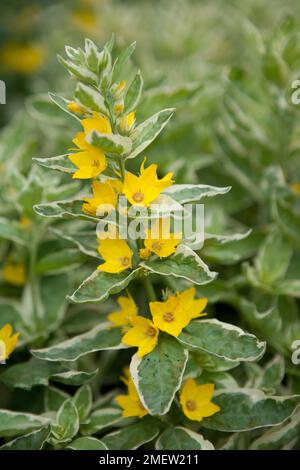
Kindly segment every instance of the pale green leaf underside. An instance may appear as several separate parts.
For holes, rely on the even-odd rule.
[[[186,246],[180,244],[175,254],[163,259],[158,258],[154,259],[150,259],[143,262],[140,264],[148,271],[166,276],[171,276],[183,278],[198,285],[207,284],[216,278],[217,273],[210,271],[208,267],[195,252]]]
[[[137,277],[140,271],[140,268],[137,269],[116,274],[105,273],[98,270],[92,273],[92,275],[87,278],[69,298],[73,303],[95,302],[105,301],[110,295],[118,293],[127,287],[131,281]]]
[[[117,349],[124,347],[121,343],[122,333],[119,328],[112,328],[110,323],[106,322],[97,326],[88,332],[74,337],[68,340],[45,349],[33,350],[32,353],[37,358],[48,361],[74,361],[83,356],[90,353],[102,350]]]

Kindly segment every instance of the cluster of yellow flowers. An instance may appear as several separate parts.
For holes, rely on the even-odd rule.
[[[137,206],[148,207],[160,194],[163,190],[173,184],[172,173],[168,173],[160,180],[157,175],[157,165],[152,164],[145,169],[145,159],[142,163],[139,176],[127,171],[123,179],[117,178],[107,178],[102,181],[96,179],[107,167],[107,159],[103,150],[87,142],[86,137],[93,129],[102,134],[111,134],[112,130],[109,120],[95,111],[92,116],[81,120],[84,131],[77,134],[73,141],[77,148],[75,153],[69,154],[69,159],[78,169],[72,176],[77,179],[95,179],[92,183],[92,197],[84,198],[83,211],[91,215],[96,215],[97,209],[101,204],[116,209],[119,195],[124,195],[131,205]],[[99,241],[98,251],[105,262],[98,267],[100,271],[111,273],[119,273],[132,267],[133,252],[126,241],[118,238],[108,238]],[[170,256],[175,251],[182,235],[169,233],[169,237],[162,236],[162,231],[154,227],[145,234],[144,247],[140,249],[140,259],[145,259],[153,253],[162,258]],[[131,130],[135,121],[135,113],[131,112],[119,120],[120,130],[125,133]],[[75,102],[70,102],[68,108],[72,113],[83,114],[85,110]]]
[[[156,347],[160,330],[173,336],[177,337],[185,327],[189,324],[192,319],[207,315],[203,311],[208,303],[206,298],[195,299],[196,292],[194,286],[182,292],[178,292],[174,295],[169,295],[166,301],[160,302],[157,301],[149,303],[150,311],[152,315],[152,321],[143,316],[139,316],[137,307],[133,299],[130,295],[127,297],[122,296],[118,298],[118,302],[121,308],[118,312],[109,313],[108,319],[116,326],[122,328],[125,333],[122,340],[125,345],[138,347],[138,356],[142,357],[151,352]]]
[[[108,165],[105,151],[87,141],[87,137],[94,130],[103,135],[113,134],[112,126],[120,135],[130,135],[135,125],[135,112],[123,116],[124,102],[123,97],[126,83],[123,79],[118,85],[113,85],[113,94],[115,100],[113,126],[108,118],[95,111],[91,116],[78,103],[72,102],[68,104],[68,110],[80,116],[83,130],[76,135],[73,142],[76,146],[73,153],[69,154],[69,159],[77,169],[73,174],[73,179],[92,179],[92,197],[83,198],[82,212],[95,216],[100,205],[116,209],[120,195],[125,196],[130,205],[148,208],[160,195],[162,191],[174,183],[172,172],[159,179],[157,173],[157,165],[152,164],[145,168],[145,159],[141,165],[139,176],[127,171],[123,165],[123,171],[114,170],[116,178],[102,176]],[[123,330],[122,342],[126,345],[138,348],[137,354],[141,358],[153,351],[157,344],[160,331],[177,337],[192,319],[206,315],[204,311],[207,304],[207,298],[195,299],[196,289],[192,288],[170,295],[163,301],[150,301],[149,308],[152,316],[152,320],[138,314],[138,308],[130,294],[117,298],[121,310],[109,313],[108,320]],[[188,418],[198,421],[219,411],[219,407],[211,402],[214,391],[214,384],[198,385],[192,378],[184,383],[180,393],[180,402],[184,413]],[[170,233],[170,219],[158,219],[144,235],[143,246],[138,246],[140,259],[144,260],[153,254],[164,259],[174,253],[182,238],[181,233]],[[97,269],[107,273],[119,273],[133,267],[134,253],[127,241],[117,236],[113,238],[99,239],[98,252],[104,261]],[[123,410],[123,415],[143,417],[149,411],[143,406],[128,369],[122,379],[128,390],[128,395],[117,396],[116,401]]]
[[[197,421],[201,421],[203,418],[208,417],[220,411],[220,407],[211,401],[213,397],[215,387],[214,384],[204,384],[198,385],[194,379],[187,379],[180,390],[179,398],[183,413],[191,420]],[[142,417],[148,414],[148,410],[143,405],[140,399],[128,368],[125,368],[124,375],[121,379],[126,385],[128,393],[127,395],[120,395],[116,397],[116,401],[123,410],[122,416],[127,417]]]
[[[121,327],[125,333],[122,340],[125,345],[138,347],[138,356],[143,357],[154,349],[158,340],[159,330],[176,337],[181,333],[182,329],[186,327],[192,319],[207,315],[203,311],[208,303],[206,298],[195,299],[195,289],[193,287],[182,292],[171,295],[163,302],[150,302],[149,306],[153,321],[138,315],[138,309],[131,295],[118,297],[118,303],[121,309],[108,315],[108,319],[117,327]],[[219,406],[211,402],[214,392],[214,384],[208,384],[198,385],[194,379],[188,379],[181,388],[180,397],[180,402],[183,412],[189,419],[200,421],[204,418],[212,415],[220,410]],[[128,390],[128,394],[116,397],[116,401],[123,410],[123,417],[142,417],[149,413],[141,402],[128,368],[124,372],[125,376],[121,378]]]

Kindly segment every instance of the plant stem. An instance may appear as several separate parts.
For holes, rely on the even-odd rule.
[[[119,165],[120,173],[122,181],[124,181],[125,175],[125,160],[123,158],[119,157],[118,161]]]
[[[148,297],[150,301],[155,301],[157,300],[154,288],[152,283],[149,277],[149,275],[145,276],[145,274],[142,279],[143,283],[144,286],[147,293]]]
[[[36,231],[33,234],[30,248],[29,265],[29,280],[31,291],[33,311],[33,315],[35,322],[35,326],[37,327],[39,323],[39,289],[36,275],[35,270],[37,258],[37,254],[39,237]]]

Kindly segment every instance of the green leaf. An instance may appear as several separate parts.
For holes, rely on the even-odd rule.
[[[65,154],[57,156],[48,158],[44,157],[36,157],[32,159],[33,161],[46,168],[48,168],[70,174],[75,172],[76,168],[73,164],[68,157],[71,154]]]
[[[264,433],[250,444],[249,450],[278,450],[282,448],[287,445],[295,439],[299,438],[300,426],[300,413],[298,410],[290,419],[289,421],[280,426],[273,428],[269,430]]]
[[[71,112],[68,108],[68,104],[72,102],[60,96],[53,93],[48,93],[50,99],[62,110],[71,116],[75,119],[80,123],[80,119],[76,114]]]
[[[39,429],[28,434],[17,438],[1,446],[0,450],[41,450],[48,438],[50,433],[50,428],[49,426]]]
[[[292,254],[292,248],[290,244],[280,233],[272,232],[267,238],[260,249],[257,257],[255,261],[255,265],[257,270],[260,281],[267,284],[271,284],[280,279],[284,276],[289,265]]]
[[[205,197],[211,197],[228,193],[232,187],[216,187],[207,185],[199,184],[175,184],[165,189],[162,193],[171,197],[177,202],[182,204],[194,202],[198,202]]]
[[[21,435],[40,428],[45,427],[49,424],[49,419],[44,417],[32,414],[12,411],[0,409],[0,437],[12,437]]]
[[[85,385],[84,386],[78,389],[73,399],[73,401],[76,407],[78,412],[79,420],[81,422],[89,415],[92,408],[93,400],[92,391],[90,387],[91,386]]]
[[[96,74],[90,70],[84,65],[72,62],[73,61],[67,60],[66,60],[60,56],[58,56],[58,61],[67,68],[71,75],[84,82],[91,85],[95,85],[95,87],[98,83],[98,78]]]
[[[280,424],[290,417],[300,404],[300,395],[284,396],[269,396],[260,390],[250,389],[222,390],[216,392],[214,397],[213,402],[219,405],[221,409],[219,412],[208,418],[203,419],[202,425],[207,428],[227,432],[236,432],[257,429],[263,427],[274,426]]]
[[[117,58],[114,64],[113,69],[113,77],[115,81],[118,80],[123,72],[124,67],[136,48],[136,41],[132,43],[123,50]]]
[[[97,130],[93,130],[86,136],[86,141],[90,144],[106,152],[116,156],[127,155],[130,153],[132,146],[132,142],[130,138],[116,134],[100,134]]]
[[[194,320],[186,327],[178,337],[178,341],[186,347],[193,349],[198,349],[209,354],[228,360],[240,362],[245,361],[255,361],[261,358],[265,351],[266,346],[265,342],[258,340],[254,335],[245,332],[240,328],[231,324],[222,322],[216,319],[209,319],[205,320]]]
[[[140,71],[139,71],[134,78],[129,87],[126,93],[124,107],[124,113],[128,114],[136,109],[141,97],[142,92],[143,88],[143,79],[141,75]]]
[[[155,273],[166,276],[172,276],[186,279],[187,280],[198,285],[202,285],[210,282],[216,278],[217,273],[210,271],[208,267],[195,252],[188,247],[183,245],[179,245],[175,254],[163,259],[158,258],[154,259],[149,259],[141,263],[144,268],[152,273]]]
[[[289,237],[294,244],[299,248],[300,244],[300,225],[299,214],[288,204],[284,201],[279,199],[277,200],[274,199],[272,202],[272,214],[276,222],[282,233]]]
[[[102,442],[106,445],[109,450],[133,450],[138,448],[142,445],[153,440],[157,436],[159,432],[159,428],[155,419],[148,416],[142,418],[137,422],[122,429],[107,435],[102,438]]]
[[[68,271],[76,267],[85,261],[86,257],[75,249],[67,249],[65,248],[62,250],[47,254],[39,259],[35,267],[36,274],[40,275],[51,274],[63,273]]]
[[[281,295],[284,295],[292,297],[300,298],[300,279],[285,279],[280,282],[277,286],[277,293]]]
[[[90,353],[103,350],[116,349],[124,348],[125,346],[121,344],[122,334],[120,329],[111,327],[111,323],[105,322],[97,326],[86,333],[74,337],[68,340],[45,349],[33,350],[32,353],[37,358],[48,361],[74,361],[83,356]]]
[[[98,92],[95,88],[80,82],[76,86],[75,96],[76,100],[80,105],[93,111],[99,112],[105,115],[107,115],[108,110],[107,109],[104,98],[99,91]]]
[[[61,390],[51,386],[48,386],[45,390],[44,400],[45,410],[48,412],[57,412],[62,405],[70,396],[65,392]]]
[[[169,428],[164,431],[157,440],[155,446],[156,450],[177,450],[175,451],[184,450],[214,450],[213,444],[209,441],[204,439],[202,435],[195,432],[189,429],[179,426],[174,427],[176,428]]]
[[[12,220],[7,219],[3,217],[0,217],[0,238],[14,242],[22,245],[26,245],[28,242],[28,233],[16,222]]]
[[[60,364],[42,361],[32,357],[30,360],[24,363],[20,363],[10,367],[0,375],[0,381],[9,387],[20,388],[28,390],[35,386],[47,386],[49,383],[50,376],[66,370],[68,369]]]
[[[188,357],[188,353],[175,339],[168,335],[160,334],[158,343],[154,350],[141,359],[135,354],[132,359],[130,370],[134,383],[138,391],[143,406],[153,415],[162,415],[167,413],[170,408],[175,395],[181,384],[183,375]]]
[[[62,405],[58,411],[56,418],[56,422],[51,424],[51,433],[53,437],[51,438],[52,442],[68,442],[78,433],[79,429],[79,418],[76,406],[71,399],[67,399]]]
[[[100,440],[93,437],[82,437],[73,441],[69,444],[67,448],[69,449],[76,450],[95,450],[93,451],[100,450],[107,450],[107,448],[105,444],[101,441]]]
[[[201,369],[212,372],[220,372],[230,370],[236,367],[241,363],[227,359],[226,359],[199,351],[200,350],[190,351],[189,358],[189,362],[190,360],[194,363],[197,370]],[[188,362],[187,369],[189,365]]]
[[[43,204],[34,205],[33,209],[38,215],[51,218],[67,218],[65,219],[78,218],[84,220],[95,222],[99,222],[98,218],[85,214],[82,210],[83,199],[75,199],[68,201],[60,201]]]
[[[99,258],[99,255],[97,251],[97,239],[95,236],[95,230],[91,230],[71,231],[66,231],[64,228],[64,231],[55,228],[51,228],[51,232],[57,236],[74,244],[80,251],[86,255],[94,257]]]
[[[89,417],[81,426],[80,430],[82,434],[87,435],[96,434],[106,428],[111,427],[123,420],[124,418],[122,417],[121,410],[117,408],[105,408],[94,411]]]
[[[245,237],[236,239],[234,234],[225,241],[208,238],[205,239],[205,243],[201,252],[205,259],[211,262],[229,265],[233,265],[240,261],[248,258],[257,253],[257,246],[259,246],[263,238],[263,234],[256,232],[251,233],[247,232]]]
[[[175,109],[166,109],[159,112],[154,115],[135,128],[131,136],[133,140],[132,149],[130,155],[126,158],[134,158],[141,153],[144,149],[150,145],[152,141],[156,138],[166,125],[172,116]]]
[[[130,271],[126,271],[119,274],[113,274],[102,272],[97,270],[88,277],[69,298],[73,303],[94,302],[100,302],[106,300],[110,295],[118,293],[126,288],[133,279],[137,278],[140,272],[140,268]]]
[[[51,381],[53,381],[61,383],[68,385],[77,386],[83,385],[88,382],[89,382],[94,378],[95,378],[98,372],[98,369],[93,370],[95,371],[90,372],[71,370],[64,372],[59,373],[52,376],[51,377]]]
[[[31,96],[26,99],[26,107],[33,118],[41,122],[42,124],[49,125],[49,123],[59,126],[64,126],[67,122],[67,117],[60,112],[55,104],[49,100],[49,96],[46,94],[39,94]]]

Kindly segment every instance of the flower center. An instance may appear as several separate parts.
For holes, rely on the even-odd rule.
[[[139,191],[138,191],[134,193],[132,197],[135,202],[139,203],[143,201],[145,197],[143,193]]]
[[[94,167],[98,168],[100,164],[98,160],[94,160],[92,164],[92,167]]]
[[[195,411],[197,407],[196,404],[196,402],[192,400],[189,400],[186,402],[186,406],[189,411]]]
[[[154,328],[150,326],[147,330],[146,335],[146,336],[150,337],[154,337],[156,336],[156,332],[155,328]]]
[[[125,267],[129,265],[130,261],[129,257],[123,257],[119,259],[121,265]]]
[[[158,252],[162,250],[162,245],[161,243],[157,241],[158,242],[154,242],[152,245],[152,249],[155,251],[159,251]]]
[[[170,323],[174,321],[174,315],[170,312],[166,312],[163,316],[164,321],[168,323]]]

